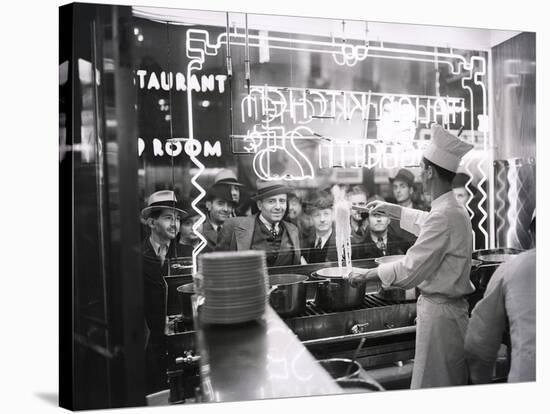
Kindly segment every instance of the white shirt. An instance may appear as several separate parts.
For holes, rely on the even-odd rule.
[[[378,237],[381,237],[370,232],[370,236],[372,241],[373,241],[377,246],[379,242]],[[387,230],[382,237],[384,245],[387,247]]]
[[[259,216],[260,220],[266,227],[270,232],[272,230],[272,223],[270,223],[267,219],[265,219],[263,215],[260,214]],[[273,223],[275,226],[275,230],[278,234],[279,230],[279,222],[274,222],[276,223]]]
[[[155,253],[158,257],[165,256],[168,250],[168,244],[162,244],[153,239],[153,237],[150,237],[149,239],[153,248],[155,252]]]
[[[469,362],[472,379],[475,383],[486,383],[492,379],[493,367],[501,342],[507,319],[509,321],[511,345],[511,364],[507,382],[535,381],[536,357],[536,250],[532,249],[519,255],[500,265],[491,278],[483,298],[476,305],[472,312],[465,339],[465,349]]]
[[[321,239],[321,247],[319,248],[323,248],[327,242],[330,237],[332,233],[332,229],[331,228],[329,232],[322,236],[316,235],[314,247],[316,247],[319,240],[320,237]]]
[[[402,208],[400,227],[419,237],[404,258],[396,262],[381,264],[378,268],[378,274],[384,287],[392,285],[407,289],[417,286],[425,294],[439,294],[452,298],[463,297],[475,291],[470,279],[472,252],[472,229],[470,220],[465,210],[458,204],[452,191],[448,191],[433,201],[430,213],[408,208]]]

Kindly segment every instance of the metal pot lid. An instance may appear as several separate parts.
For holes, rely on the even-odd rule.
[[[473,253],[473,258],[482,261],[482,263],[502,263],[522,252],[522,250],[511,248],[499,248],[495,249],[478,250]]]
[[[269,275],[269,281],[270,285],[274,285],[278,286],[289,285],[300,283],[307,280],[307,276],[300,274],[277,274],[275,275]]]
[[[330,279],[343,279],[342,271],[345,272],[345,268],[335,267],[330,267],[326,268],[323,268],[316,271],[311,274],[315,277],[320,277]],[[366,273],[367,269],[352,267],[352,272],[357,273]]]

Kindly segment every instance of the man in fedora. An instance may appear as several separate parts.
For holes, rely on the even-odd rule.
[[[383,287],[395,286],[404,289],[409,289],[417,286],[421,293],[417,303],[417,316],[415,354],[411,388],[437,387],[467,384],[468,376],[464,347],[468,318],[468,305],[467,296],[475,291],[470,279],[472,252],[472,227],[467,212],[457,201],[452,191],[452,183],[461,159],[473,146],[463,141],[436,124],[431,131],[432,139],[423,154],[421,164],[423,185],[433,201],[430,213],[379,201],[373,201],[367,205],[371,215],[380,212],[400,221],[401,227],[418,236],[417,240],[402,259],[393,262],[380,264],[377,268],[350,275],[349,281],[353,286],[361,279],[380,279]]]
[[[142,268],[144,283],[144,310],[147,327],[149,332],[146,349],[147,392],[155,392],[167,388],[166,377],[165,343],[164,334],[166,315],[166,307],[167,285],[164,278],[168,273],[168,259],[182,256],[182,250],[175,241],[180,225],[181,217],[187,213],[178,206],[174,192],[170,190],[164,190],[153,193],[148,199],[147,206],[141,212],[141,218],[150,230],[150,235],[142,242]]]
[[[232,201],[233,201],[238,205],[240,201],[241,195],[241,188],[245,186],[238,182],[237,176],[232,170],[228,169],[222,169],[215,175],[214,180],[212,187],[221,186],[227,186],[230,192]]]
[[[300,246],[298,229],[295,225],[283,220],[287,209],[287,195],[291,190],[287,185],[279,181],[271,181],[257,180],[257,193],[251,198],[256,202],[259,212],[255,215],[244,217],[234,217],[226,220],[219,236],[217,251],[262,250],[266,251],[267,266],[282,266],[296,264],[300,264]]]
[[[212,251],[216,249],[218,237],[223,227],[226,220],[234,216],[234,210],[237,205],[232,195],[230,186],[218,183],[214,185],[207,191],[205,205],[207,212],[205,221],[203,225],[203,234],[208,244],[203,252]]]

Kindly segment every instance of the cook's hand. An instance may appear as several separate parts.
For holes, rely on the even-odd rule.
[[[365,207],[369,210],[369,214],[380,213],[386,215],[392,219],[400,220],[401,216],[401,206],[394,204],[378,200],[375,200],[368,203]]]
[[[349,284],[353,287],[357,287],[362,282],[371,279],[378,279],[378,275],[376,267],[372,269],[368,269],[366,272],[362,273],[357,272],[353,272],[349,275],[348,280]]]

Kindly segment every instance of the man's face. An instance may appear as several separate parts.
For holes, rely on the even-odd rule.
[[[289,206],[289,212],[288,217],[291,219],[296,219],[302,212],[302,206],[300,202],[297,198],[293,198],[288,201]]]
[[[180,217],[174,210],[170,209],[163,209],[160,214],[158,218],[154,219],[152,217],[149,224],[152,232],[159,238],[163,240],[172,240],[175,238],[178,231],[180,227]]]
[[[287,194],[279,194],[273,196],[262,199],[257,201],[257,206],[260,211],[262,216],[271,223],[275,223],[281,221],[286,211],[287,201]]]
[[[239,187],[234,185],[230,185],[230,192],[232,199],[235,203],[239,203],[240,197],[240,191]]]
[[[412,188],[404,181],[397,179],[393,181],[392,187],[393,193],[395,198],[398,203],[403,203],[408,201],[411,197],[412,192]]]
[[[223,224],[231,215],[233,207],[231,202],[219,198],[215,198],[212,200],[206,202],[206,207],[209,212],[211,220],[216,224]]]
[[[188,218],[181,222],[180,230],[181,236],[184,240],[194,241],[198,239],[198,236],[194,233],[192,229],[194,224],[200,219],[200,215],[196,215]],[[202,225],[197,228],[198,232],[202,233]]]
[[[465,207],[468,201],[469,197],[469,195],[465,187],[456,187],[458,188],[453,188],[453,192],[458,203]]]
[[[389,217],[386,216],[381,214],[375,214],[370,214],[368,218],[369,226],[369,228],[372,232],[377,233],[383,233],[388,228],[390,221]]]
[[[348,199],[352,206],[365,207],[366,207],[367,203],[367,199],[366,194],[362,193],[353,193],[349,194]],[[352,210],[351,213],[351,218],[357,222],[362,220],[361,212],[356,210]]]
[[[333,212],[331,208],[325,209],[315,209],[311,215],[312,220],[315,228],[317,232],[322,233],[327,232],[331,228],[333,221]]]

